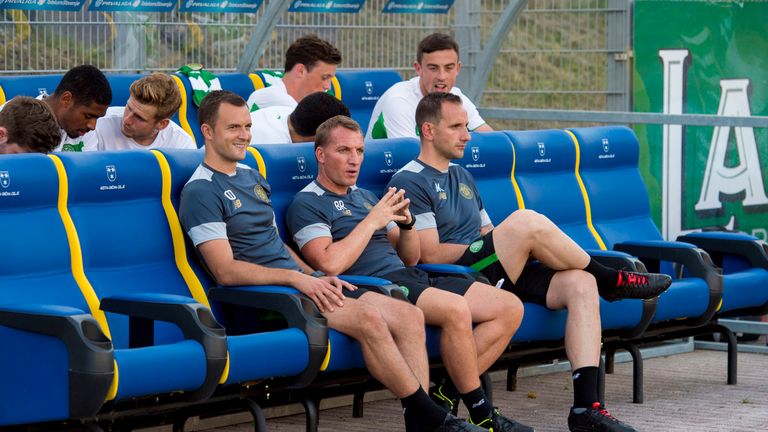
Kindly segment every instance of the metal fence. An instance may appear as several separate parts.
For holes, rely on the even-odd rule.
[[[18,74],[62,72],[77,64],[90,63],[110,72],[169,71],[190,62],[201,63],[213,71],[231,71],[235,69],[256,25],[271,2],[266,0],[257,13],[129,13],[6,11],[0,25],[0,74]],[[570,109],[604,109],[624,111],[629,107],[629,55],[630,33],[628,0],[531,0],[505,37],[478,105],[486,107],[512,107]],[[259,68],[282,68],[284,50],[299,35],[314,32],[338,46],[344,55],[343,68],[395,68],[406,78],[412,76],[416,45],[423,36],[436,31],[453,32],[462,47],[463,77],[471,81],[486,40],[493,36],[500,14],[516,0],[457,0],[449,13],[444,15],[384,14],[380,12],[387,0],[368,0],[359,14],[286,13],[278,20],[259,62]],[[496,127],[521,126],[504,121]]]

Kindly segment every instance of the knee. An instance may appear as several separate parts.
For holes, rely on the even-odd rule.
[[[571,306],[577,305],[582,308],[599,309],[599,296],[595,277],[585,271],[577,270],[568,271],[568,278],[567,282],[570,287],[570,292],[568,304]]]
[[[423,312],[417,307],[402,301],[396,311],[398,316],[397,325],[399,328],[403,328],[409,331],[413,331],[413,329],[423,329],[425,326],[425,320]]]
[[[471,311],[466,301],[463,297],[455,296],[457,297],[454,301],[446,302],[442,310],[442,315],[444,318],[442,327],[468,328],[472,329],[472,318]]]
[[[516,237],[537,240],[552,227],[551,221],[545,216],[535,211],[527,209],[522,209],[514,212],[503,221],[501,225],[494,230],[495,233],[500,227],[503,231],[510,230],[514,230]]]
[[[379,310],[375,306],[363,305],[355,318],[359,324],[356,327],[359,333],[358,338],[373,339],[373,340],[387,337],[389,333],[387,323]]]

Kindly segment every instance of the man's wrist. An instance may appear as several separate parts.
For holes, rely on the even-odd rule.
[[[315,270],[309,275],[317,278],[322,277],[327,275],[323,272],[319,270]]]
[[[408,223],[403,223],[396,221],[396,224],[400,229],[405,230],[411,230],[413,227],[415,223],[415,217],[411,216],[411,221]]]

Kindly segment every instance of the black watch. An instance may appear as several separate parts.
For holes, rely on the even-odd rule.
[[[395,222],[400,229],[407,230],[411,230],[413,227],[415,223],[415,217],[412,216],[411,218],[411,222],[407,224],[402,223],[397,221]]]

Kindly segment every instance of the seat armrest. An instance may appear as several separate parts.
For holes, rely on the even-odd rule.
[[[695,245],[711,254],[734,255],[742,257],[748,260],[753,267],[767,269],[768,271],[768,245],[763,241],[756,237],[740,233],[710,231],[706,232],[699,232],[686,234],[678,237],[678,241],[690,243]]]
[[[719,307],[722,298],[723,286],[722,270],[715,266],[710,257],[705,251],[689,243],[660,240],[656,241],[633,241],[615,244],[613,249],[634,255],[643,260],[648,268],[650,260],[653,264],[652,269],[659,269],[659,261],[669,261],[683,266],[691,276],[702,279],[706,282],[709,289],[709,301],[706,311],[695,320],[695,325],[702,324],[710,320]]]
[[[409,301],[405,292],[400,286],[394,284],[388,280],[380,278],[355,275],[340,275],[339,278],[356,286],[380,293],[400,300]]]
[[[71,418],[83,418],[95,415],[105,400],[114,377],[114,355],[112,342],[108,339],[92,316],[78,309],[68,306],[34,305],[3,305],[0,309],[0,325],[26,332],[54,337],[62,341],[67,350],[68,370],[69,414]],[[3,356],[13,355],[13,348],[8,346]]]
[[[418,268],[430,274],[430,276],[444,276],[463,277],[472,279],[474,281],[490,284],[489,280],[481,273],[470,267],[453,264],[422,264],[417,265]]]
[[[308,367],[288,386],[296,388],[305,386],[313,381],[325,359],[329,344],[327,321],[320,313],[313,301],[308,297],[292,287],[269,285],[262,286],[236,286],[224,287],[220,286],[210,289],[208,297],[212,301],[233,306],[277,312],[283,316],[290,327],[297,328],[304,332],[308,340],[309,358]]]
[[[207,368],[205,381],[200,388],[189,394],[189,400],[200,400],[208,398],[215,390],[226,366],[227,358],[227,344],[225,330],[215,319],[209,308],[188,297],[176,295],[148,293],[118,295],[102,299],[100,308],[106,312],[121,314],[129,317],[129,347],[134,348],[154,345],[154,321],[168,322],[177,325],[185,338],[200,343],[205,352]]]
[[[599,263],[605,266],[616,269],[621,269],[633,271],[646,272],[647,270],[642,262],[638,258],[623,252],[603,250],[589,249],[586,252]]]

